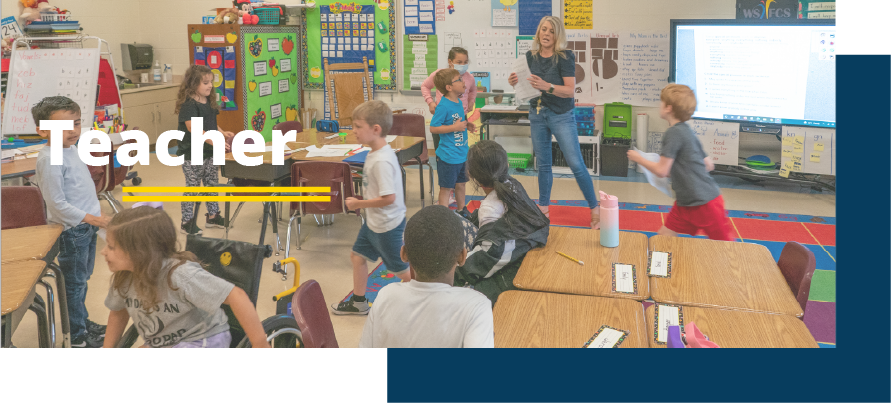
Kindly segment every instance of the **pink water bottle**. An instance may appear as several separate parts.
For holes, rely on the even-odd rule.
[[[609,195],[604,192],[600,191],[600,242],[602,246],[612,248],[619,246],[619,217],[618,200],[616,196]]]

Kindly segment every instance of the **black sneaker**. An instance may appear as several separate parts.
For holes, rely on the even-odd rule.
[[[88,319],[86,321],[86,326],[88,333],[92,334],[100,339],[104,339],[106,331],[107,325],[100,325]]]
[[[187,224],[182,224],[181,227],[181,231],[183,234],[190,235],[198,235],[202,234],[203,230],[196,225],[191,224],[193,223],[189,223]]]
[[[466,220],[471,220],[471,213],[467,210],[466,205],[462,210],[458,211],[456,209],[456,213],[463,218],[468,219]]]
[[[206,218],[206,223],[205,227],[208,228],[225,228],[225,225],[224,220],[220,214],[217,214],[213,219],[209,218]],[[206,217],[209,217],[209,214],[206,214]]]
[[[367,315],[370,309],[370,306],[367,299],[361,302],[355,301],[354,302],[352,298],[344,302],[341,302],[335,306],[336,305],[332,305],[333,313],[337,315]]]
[[[85,333],[75,338],[71,343],[71,348],[99,348],[103,347],[103,340],[97,337],[89,332],[85,332]]]

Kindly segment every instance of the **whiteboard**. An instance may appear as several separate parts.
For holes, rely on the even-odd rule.
[[[3,122],[3,134],[36,134],[36,126],[31,113],[31,107],[45,97],[61,95],[69,97],[79,104],[84,126],[91,125],[96,101],[100,51],[97,47],[86,49],[32,49],[15,50],[12,55],[8,80]]]

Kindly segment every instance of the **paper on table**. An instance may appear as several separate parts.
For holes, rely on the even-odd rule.
[[[323,157],[332,157],[343,156],[344,152],[343,150],[334,149],[330,149],[319,148],[314,145],[312,145],[306,148],[307,152],[306,158]]]
[[[664,277],[668,276],[668,253],[665,252],[653,251],[651,255],[650,269],[649,274],[651,276],[659,276]]]
[[[614,347],[619,340],[626,334],[621,331],[609,328],[603,328],[599,335],[586,347],[589,348],[610,348]]]
[[[488,105],[483,108],[483,111],[512,111],[517,110],[517,106],[511,105]]]
[[[670,197],[672,197],[671,189],[668,177],[661,178],[651,172],[644,167],[641,167],[642,170],[650,184],[654,187]],[[634,150],[639,152],[642,157],[647,160],[658,163],[660,160],[660,155],[655,153],[645,153],[634,147]]]
[[[657,314],[659,321],[657,331],[657,341],[663,343],[667,343],[668,331],[668,326],[679,326],[679,308],[670,306],[661,305],[657,305]]]
[[[357,144],[328,144],[330,145],[325,145],[320,149],[325,150],[352,150],[360,147],[363,145]]]
[[[515,90],[515,95],[518,101],[523,102],[541,96],[541,91],[538,90],[532,87],[528,80],[531,75],[531,72],[526,61],[525,57],[520,57],[515,60],[512,66],[512,71],[517,74],[518,82],[514,88]]]
[[[614,267],[615,272],[616,287],[615,291],[627,293],[635,293],[632,265],[626,264],[615,264]]]
[[[386,142],[389,143],[396,139],[397,136],[395,135],[387,135],[386,138]]]

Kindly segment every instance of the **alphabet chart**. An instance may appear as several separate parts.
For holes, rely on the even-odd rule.
[[[86,49],[25,49],[13,51],[11,67],[8,79],[7,97],[5,105],[2,133],[7,134],[36,134],[36,124],[33,120],[31,112],[32,107],[43,98],[51,96],[66,96],[79,104],[84,125],[91,125],[96,101],[100,51],[97,47]]]

